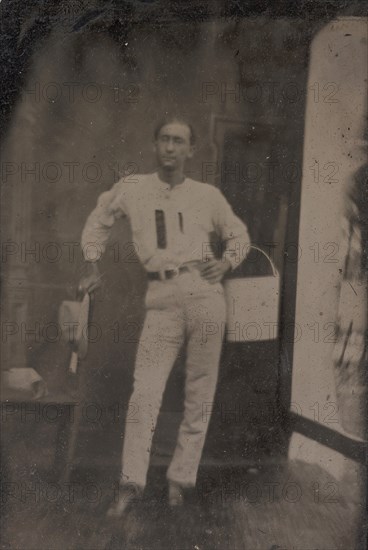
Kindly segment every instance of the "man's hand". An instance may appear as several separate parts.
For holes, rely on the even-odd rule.
[[[100,273],[97,263],[88,263],[88,273],[80,281],[78,289],[78,293],[83,294],[87,292],[91,293],[93,291],[100,287],[101,283],[101,279],[102,275]]]
[[[220,282],[224,276],[231,268],[231,263],[226,259],[220,259],[222,260],[215,259],[211,259],[203,263],[199,264],[201,275],[204,278],[210,283],[213,284]]]

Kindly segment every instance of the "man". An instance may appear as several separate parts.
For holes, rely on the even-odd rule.
[[[366,418],[363,413],[367,399],[368,391],[368,382],[366,368],[368,356],[367,287],[368,259],[368,203],[366,199],[368,184],[368,163],[359,167],[351,182],[345,201],[345,211],[342,218],[341,229],[340,253],[344,261],[341,278],[337,324],[336,339],[333,350],[333,355],[340,421],[342,426],[347,432],[363,439],[366,437],[367,425]]]
[[[148,288],[145,301],[146,316],[137,351],[134,374],[134,387],[130,402],[138,408],[139,422],[126,424],[123,452],[120,497],[108,512],[110,516],[121,516],[132,499],[142,495],[146,480],[152,439],[166,383],[181,346],[186,343],[186,372],[184,414],[179,430],[176,447],[167,475],[169,486],[169,502],[171,506],[183,504],[183,488],[194,487],[208,424],[202,417],[203,404],[213,402],[216,386],[226,313],[222,277],[244,259],[240,253],[250,241],[247,228],[235,214],[217,187],[192,180],[184,175],[185,162],[194,154],[195,138],[191,125],[177,117],[168,117],[156,127],[154,145],[158,166],[156,173],[137,176],[135,183],[121,180],[99,197],[97,206],[88,219],[83,232],[81,243],[84,251],[91,250],[91,242],[99,251],[95,258],[85,258],[92,263],[90,276],[82,282],[84,288],[90,291],[97,287],[99,276],[97,261],[104,251],[112,225],[121,216],[129,216],[134,241],[141,261],[147,272]],[[209,248],[209,235],[215,231],[224,243],[224,252],[219,260]]]

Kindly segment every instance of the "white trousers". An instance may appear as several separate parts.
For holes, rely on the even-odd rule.
[[[210,284],[200,277],[198,270],[184,273],[171,280],[149,282],[146,298],[146,316],[137,352],[134,374],[134,387],[128,410],[136,411],[134,422],[127,420],[126,425],[122,461],[122,481],[145,487],[152,440],[165,386],[181,346],[186,342],[186,371],[184,413],[179,430],[176,448],[166,477],[184,487],[194,487],[196,480],[197,472],[202,453],[209,421],[207,410],[211,409],[217,382],[223,330],[226,314],[224,292],[221,284]]]

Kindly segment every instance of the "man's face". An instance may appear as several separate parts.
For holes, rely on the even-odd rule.
[[[194,148],[190,143],[190,130],[188,126],[183,123],[177,122],[172,122],[162,127],[156,140],[154,148],[159,166],[166,171],[183,171],[186,160],[193,156]]]

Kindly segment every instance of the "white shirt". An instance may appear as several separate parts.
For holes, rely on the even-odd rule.
[[[81,244],[85,259],[89,261],[98,261],[105,250],[112,226],[116,219],[127,215],[130,221],[135,249],[146,271],[157,271],[179,266],[191,261],[201,261],[215,256],[210,247],[210,233],[215,232],[225,244],[222,257],[228,259],[234,269],[244,259],[250,244],[250,240],[246,225],[235,215],[222,193],[214,186],[187,178],[181,183],[173,187],[160,180],[157,173],[141,175],[135,175],[136,181],[128,182],[121,179],[108,191],[101,194],[96,207],[89,216],[82,233]],[[164,219],[165,231],[164,243],[159,242],[160,229],[157,225],[157,217]]]

